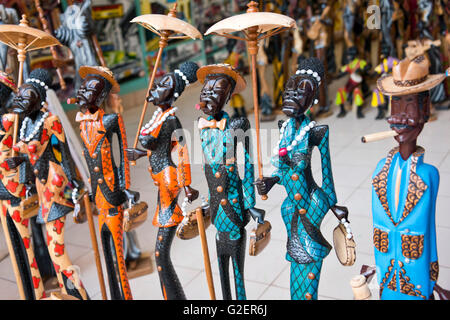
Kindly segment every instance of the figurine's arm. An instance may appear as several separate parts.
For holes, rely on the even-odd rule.
[[[68,144],[66,139],[64,130],[60,121],[57,116],[53,116],[53,120],[49,118],[50,124],[49,132],[50,140],[52,147],[61,153],[61,158],[55,156],[56,161],[58,161],[67,177],[69,182],[71,182],[75,187],[79,189],[83,187],[84,183],[79,178],[75,170],[76,166],[71,155]]]
[[[317,146],[319,150],[321,159],[322,175],[322,189],[328,197],[328,202],[330,207],[334,207],[337,202],[337,199],[334,186],[331,163],[329,145],[329,130],[328,126],[324,125],[320,125],[313,128],[310,132],[310,141],[311,145]]]
[[[174,116],[168,118],[169,123],[173,132],[172,136],[172,140],[176,140],[176,146],[178,154],[177,177],[179,186],[184,188],[185,193],[187,198],[191,202],[197,199],[199,195],[199,192],[191,187],[191,174],[189,156],[186,139],[183,132],[182,126],[178,118]]]
[[[255,198],[254,175],[254,167],[251,155],[251,150],[250,123],[247,118],[236,118],[238,119],[233,119],[230,125],[234,132],[235,144],[235,148],[237,147],[237,143],[241,142],[243,144],[244,156],[244,175],[242,183],[244,198],[244,205],[245,209],[249,209],[254,207],[256,202]]]
[[[116,119],[115,120],[115,125],[112,126],[114,134],[117,134],[119,146],[120,158],[120,163],[118,173],[119,183],[121,190],[125,190],[129,189],[130,185],[130,176],[129,161],[127,155],[125,151],[127,148],[127,141],[125,128],[123,120],[121,114],[115,114]]]

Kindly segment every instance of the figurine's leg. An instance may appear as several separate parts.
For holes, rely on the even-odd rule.
[[[123,246],[123,207],[119,206],[120,207],[108,209],[110,210],[99,209],[99,225],[106,264],[110,288],[111,299],[116,300],[133,300],[129,284],[125,260]]]
[[[80,274],[77,274],[78,270],[73,266],[68,255],[64,242],[65,222],[65,216],[60,218],[46,223],[47,239],[47,246],[57,275],[58,281],[63,293],[71,295],[81,300],[85,300],[89,299],[80,278]]]
[[[53,267],[53,264],[48,251],[44,234],[42,230],[42,225],[36,222],[38,216],[33,216],[35,217],[29,218],[30,222],[32,237],[33,250],[37,263],[40,274],[44,282],[48,279],[52,277],[56,277],[55,271]]]
[[[218,258],[218,264],[221,283],[222,292],[223,300],[232,300],[230,281],[229,274],[229,267],[230,255],[228,251],[228,247],[229,245],[228,241],[232,241],[228,238],[228,233],[217,232],[216,239],[216,247]]]
[[[295,262],[291,262],[290,273],[290,284],[291,300],[316,300],[317,296],[320,274],[321,269],[322,265],[322,261],[306,264],[299,264]]]
[[[340,108],[340,110],[337,116],[339,118],[341,118],[345,116],[347,112],[345,109],[345,103],[347,100],[347,93],[345,89],[344,88],[340,88],[337,93],[335,102]]]
[[[165,300],[186,300],[186,298],[182,287],[174,268],[170,256],[170,250],[176,232],[177,226],[167,227],[168,228],[160,227],[158,231],[155,253],[155,260],[158,271],[162,293]]]
[[[2,200],[2,206],[1,223],[7,226],[8,234],[15,252],[10,252],[10,256],[14,255],[19,271],[24,293],[27,300],[41,299],[46,297],[42,279],[35,259],[29,226],[29,219],[22,219],[22,213],[20,207],[12,207],[5,203],[7,202]]]
[[[246,230],[242,228],[241,232],[241,236],[238,240],[234,240],[235,242],[235,248],[232,258],[235,284],[236,300],[246,300],[246,294],[244,282],[244,265],[245,259],[246,237]]]
[[[359,88],[355,88],[353,94],[353,102],[357,107],[357,118],[359,118],[360,119],[365,117],[363,113],[362,112],[363,105],[364,103],[364,99],[361,91]]]

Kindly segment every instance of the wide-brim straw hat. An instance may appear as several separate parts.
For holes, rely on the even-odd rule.
[[[114,76],[111,70],[106,67],[98,66],[81,66],[79,70],[79,75],[84,79],[87,75],[92,74],[100,75],[101,76],[108,80],[112,86],[111,91],[111,93],[118,93],[120,90],[120,86],[114,77]]]
[[[0,82],[4,84],[4,85],[8,87],[14,92],[18,91],[17,90],[17,87],[12,77],[8,74],[6,72],[0,71]]]
[[[197,70],[197,77],[200,82],[203,83],[207,76],[211,74],[225,74],[231,77],[236,83],[236,85],[234,89],[233,94],[238,93],[242,91],[246,88],[246,82],[240,73],[234,68],[228,64],[213,64],[207,65],[202,67]]]
[[[419,56],[411,60],[407,58],[403,60],[393,68],[392,75],[386,75],[378,79],[377,84],[378,88],[384,95],[391,96],[396,96],[413,94],[430,90],[438,85],[446,78],[447,74],[436,74],[430,75],[429,70],[430,62],[423,56]]]

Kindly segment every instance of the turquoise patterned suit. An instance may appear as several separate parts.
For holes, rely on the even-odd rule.
[[[427,299],[431,297],[439,272],[436,244],[435,210],[436,200],[439,184],[439,172],[435,167],[423,162],[424,149],[420,147],[406,161],[401,158],[398,147],[391,150],[388,156],[380,161],[373,176],[373,183],[372,202],[375,255],[376,267],[381,299],[392,300]],[[397,184],[399,188],[397,200],[395,192]]]
[[[305,299],[317,299],[317,291],[323,259],[327,256],[331,249],[331,245],[325,240],[320,231],[320,226],[324,217],[331,207],[335,205],[337,201],[334,187],[329,150],[329,131],[328,126],[323,125],[313,127],[293,149],[284,157],[276,157],[272,159],[274,165],[276,169],[273,175],[279,177],[279,183],[285,187],[287,196],[282,205],[281,210],[283,220],[286,226],[288,237],[286,259],[291,262],[290,283],[291,296],[292,300]],[[280,148],[287,148],[304,127],[310,123],[310,119],[303,115],[299,129],[295,127],[296,119],[290,118],[281,139]],[[318,187],[313,178],[311,168],[311,160],[312,150],[316,145],[320,151],[322,170],[322,187]]]
[[[217,230],[216,242],[223,295],[223,299],[231,299],[231,293],[228,272],[229,260],[232,259],[235,280],[236,298],[240,300],[246,299],[243,270],[244,266],[246,234],[245,227],[249,220],[248,209],[253,208],[255,204],[254,169],[250,154],[250,125],[247,118],[239,118],[230,120],[227,113],[222,111],[221,118],[227,122],[223,131],[218,128],[207,128],[201,129],[202,148],[205,162],[204,169],[209,189],[209,199],[212,222]],[[240,179],[236,161],[236,149],[239,142],[243,143],[245,165],[245,171],[243,180]],[[210,115],[207,120],[214,120]]]

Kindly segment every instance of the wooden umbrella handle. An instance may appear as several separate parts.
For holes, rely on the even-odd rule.
[[[209,254],[206,236],[205,231],[203,216],[203,211],[201,207],[196,209],[196,216],[198,225],[199,235],[200,235],[203,254],[205,267],[206,276],[211,300],[216,300],[215,292],[212,274]]]
[[[168,40],[169,32],[162,31],[162,36],[159,43],[159,48],[154,66],[147,91],[146,94],[150,91],[153,86],[156,75],[157,70],[159,66],[162,55],[163,49],[167,46],[168,42]],[[148,102],[147,99],[145,99],[138,126],[133,146],[133,150],[137,147],[139,136],[140,131],[144,120],[146,111],[148,106]],[[132,165],[136,165],[136,161],[130,161],[131,166]]]
[[[94,224],[92,211],[88,193],[84,194],[83,199],[87,216],[89,226],[92,245],[94,252],[95,259],[100,286],[102,297],[103,300],[107,300],[107,297],[105,283],[100,256],[96,234],[95,229],[95,224]]]

